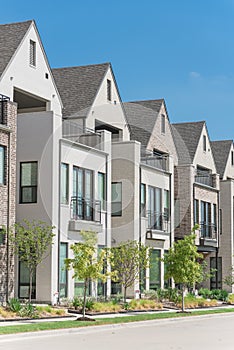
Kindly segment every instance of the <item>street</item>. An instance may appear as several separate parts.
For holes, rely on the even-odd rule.
[[[50,350],[82,349],[89,350],[93,349],[98,350],[123,350],[127,349],[142,350],[198,350],[208,349],[217,350],[234,350],[233,332],[234,320],[234,315],[226,315],[213,315],[180,319],[159,320],[108,326],[83,328],[70,330],[59,330],[54,332],[22,335],[0,336],[0,350],[37,350],[41,349]]]

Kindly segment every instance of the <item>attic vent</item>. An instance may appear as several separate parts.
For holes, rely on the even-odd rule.
[[[30,40],[30,65],[35,67],[36,65],[36,42],[32,40]]]
[[[111,80],[107,79],[107,100],[110,101],[111,101]]]
[[[161,117],[161,133],[164,134],[165,134],[165,115],[162,114]]]

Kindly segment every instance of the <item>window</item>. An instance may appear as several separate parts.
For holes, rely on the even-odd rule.
[[[100,279],[98,279],[97,288],[97,295],[100,296],[106,296],[107,292],[107,283]],[[106,246],[101,246],[101,245],[99,246],[98,247],[98,256],[100,256],[100,254],[103,250],[105,247]],[[107,269],[107,265],[105,263],[103,267],[102,273],[105,274]]]
[[[176,199],[174,203],[174,216],[175,224],[175,228],[179,228],[180,226],[180,199]]]
[[[110,101],[111,101],[112,98],[111,93],[111,80],[107,79],[107,100]]]
[[[98,199],[100,200],[101,204],[101,208],[102,210],[106,210],[106,177],[104,173],[100,173],[99,171],[98,176]]]
[[[168,190],[164,190],[164,212],[163,210],[164,215],[164,219],[167,221],[169,221],[170,215],[170,192]]]
[[[38,163],[36,162],[27,162],[23,163],[20,163],[20,203],[36,203],[37,201],[37,179]]]
[[[201,237],[206,238],[210,238],[212,237],[211,220],[211,203],[201,201],[201,221],[200,225],[201,231]]]
[[[161,133],[164,134],[165,134],[165,115],[161,115]]]
[[[213,204],[212,217],[212,225],[215,233],[216,231],[217,233],[217,205],[215,204]]]
[[[6,244],[5,243],[5,230],[2,228],[0,228],[0,245]]]
[[[61,204],[68,204],[69,200],[69,165],[64,163],[61,163]]]
[[[118,182],[120,183],[112,183],[112,216],[122,216],[122,183]]]
[[[29,297],[30,281],[30,277],[29,270],[27,266],[24,261],[19,261],[19,285],[18,294],[19,298],[28,299]],[[36,299],[36,271],[34,271],[33,275],[32,286],[32,290],[31,297],[32,299]]]
[[[93,171],[87,169],[79,168],[75,166],[73,168],[73,216],[75,219],[93,221],[93,203],[94,205],[93,196]]]
[[[234,163],[234,153],[232,150],[231,152],[231,164],[233,167]]]
[[[222,289],[222,257],[217,257],[219,258],[213,257],[211,257],[210,260],[210,268],[212,275],[211,279],[210,280],[210,289]],[[214,270],[215,268],[216,272],[212,273],[213,268]]]
[[[140,208],[141,216],[144,217],[146,216],[146,209],[145,211],[146,207],[145,209],[146,205],[146,186],[145,184],[141,184],[141,204]]]
[[[4,146],[0,146],[0,185],[4,185],[5,183],[5,148]]]
[[[153,249],[150,256],[150,289],[156,290],[157,289],[161,287],[161,263],[159,259],[161,258],[161,251],[156,249]]]
[[[36,42],[32,40],[30,40],[30,65],[35,67],[36,65]]]
[[[206,152],[207,148],[206,135],[203,135],[203,151]]]
[[[148,224],[149,228],[155,229],[158,230],[162,230],[162,191],[160,188],[148,186],[148,208],[149,212],[148,217]]]
[[[199,200],[195,199],[194,202],[194,225],[197,224],[199,224]]]
[[[67,297],[67,271],[65,267],[64,261],[68,256],[68,247],[67,243],[60,243],[60,249],[59,268],[60,268],[59,275],[59,294],[61,298]]]

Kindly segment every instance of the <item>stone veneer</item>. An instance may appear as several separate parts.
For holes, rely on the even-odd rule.
[[[9,229],[12,228],[15,222],[15,209],[16,187],[16,128],[17,106],[16,104],[9,101],[4,101],[4,107],[3,111],[4,116],[3,121],[4,124],[0,124],[0,145],[5,147],[5,181],[4,185],[0,185],[0,228],[6,228],[6,234],[4,238],[3,244],[0,244],[0,302],[4,302],[9,298],[14,296],[14,255],[11,248],[8,243],[8,237]]]

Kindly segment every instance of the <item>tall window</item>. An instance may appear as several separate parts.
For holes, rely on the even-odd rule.
[[[35,67],[36,65],[36,42],[32,40],[30,40],[30,65]]]
[[[29,298],[30,280],[30,275],[29,270],[25,263],[26,262],[23,262],[19,261],[19,283],[18,294],[19,298],[27,299]],[[32,299],[36,299],[36,272],[35,270],[33,274],[32,287],[32,292],[31,297]]]
[[[93,171],[87,169],[79,168],[75,166],[73,168],[73,212],[74,216],[78,219],[92,221],[93,219]]]
[[[201,201],[201,221],[200,225],[201,229],[201,233],[202,237],[211,237],[211,203]]]
[[[155,290],[161,287],[161,264],[159,259],[161,258],[161,251],[156,249],[153,249],[150,256],[150,289],[151,289]]]
[[[194,225],[197,224],[199,224],[199,200],[195,199],[194,202]]]
[[[210,280],[210,289],[222,289],[222,257],[218,257],[216,260],[216,257],[211,257],[210,260],[210,265],[211,273],[214,268],[217,271],[213,273],[212,272],[212,276]]]
[[[1,228],[0,229],[0,245],[3,244],[5,244],[5,230]]]
[[[6,184],[5,183],[5,148],[4,146],[0,146],[0,185]]]
[[[59,289],[60,297],[62,298],[67,297],[67,271],[65,267],[64,261],[68,256],[68,252],[67,243],[60,243],[60,257],[59,262],[60,267],[59,278]]]
[[[161,133],[164,134],[165,134],[165,115],[161,115]]]
[[[207,144],[206,135],[203,135],[203,151],[206,152],[207,148]]]
[[[163,210],[164,215],[164,219],[167,221],[169,221],[170,215],[170,192],[168,190],[164,190],[164,212]]]
[[[69,200],[69,165],[64,163],[61,163],[61,204],[68,204]]]
[[[117,183],[112,183],[112,216],[122,216],[122,183],[120,182],[115,182]]]
[[[148,208],[149,212],[148,217],[148,224],[150,228],[158,230],[162,230],[162,191],[160,188],[148,186]]]
[[[141,213],[141,216],[144,217],[146,216],[146,209],[145,211],[146,207],[145,209],[146,205],[146,186],[145,184],[141,184],[141,205],[140,209]]]
[[[23,162],[21,163],[20,164],[20,203],[36,203],[37,201],[37,182],[38,174],[37,176],[38,168],[38,163],[36,162]]]
[[[98,199],[100,200],[101,204],[101,208],[102,210],[106,210],[106,175],[104,173],[100,173],[99,171],[98,176]]]
[[[212,225],[215,233],[216,231],[217,233],[217,205],[215,204],[213,204],[212,217]]]
[[[107,79],[107,100],[110,101],[112,100],[111,87],[111,80]]]
[[[233,167],[234,163],[234,153],[232,150],[231,152],[231,164]]]

